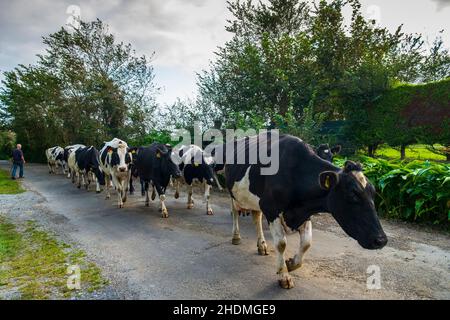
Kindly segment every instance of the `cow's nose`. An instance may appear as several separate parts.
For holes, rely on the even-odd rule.
[[[377,237],[376,237],[373,242],[373,247],[377,249],[381,249],[382,248],[387,244],[388,240],[386,235],[381,235]]]
[[[119,170],[120,172],[124,172],[128,169],[125,167],[120,167]]]

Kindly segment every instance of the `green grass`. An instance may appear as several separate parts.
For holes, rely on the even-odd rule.
[[[1,169],[0,170],[0,194],[16,194],[21,193],[25,191],[17,180],[12,180],[9,172],[5,170]]]
[[[21,299],[61,299],[73,297],[82,292],[92,292],[102,287],[107,283],[101,275],[100,269],[92,263],[87,261],[84,252],[73,248],[68,245],[58,241],[52,236],[36,227],[35,223],[29,221],[21,225],[14,225],[4,217],[0,216],[0,300],[6,292],[19,292]],[[81,290],[70,290],[67,286],[68,275],[67,268],[72,265],[79,265],[81,272]]]
[[[415,145],[411,145],[406,148],[406,159],[411,160],[416,160],[414,159],[420,160],[443,161],[447,160],[445,156],[434,153],[429,150],[426,145],[419,144]],[[396,149],[385,145],[376,150],[376,156],[388,159],[400,159],[400,148]]]

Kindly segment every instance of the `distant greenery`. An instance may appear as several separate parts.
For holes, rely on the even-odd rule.
[[[18,180],[13,180],[12,181],[10,172],[0,169],[0,194],[16,194],[21,193],[25,191],[21,186]]]
[[[445,139],[445,130],[440,130],[439,134],[429,134],[431,130],[446,128],[442,115],[448,108],[448,82],[434,83],[450,77],[450,55],[439,34],[427,51],[425,41],[421,35],[403,33],[401,25],[393,32],[365,18],[360,1],[356,0],[343,1],[337,0],[325,1],[279,0],[257,1],[236,0],[228,2],[228,8],[232,16],[225,28],[234,36],[223,46],[216,49],[216,57],[207,69],[198,74],[199,95],[195,102],[199,106],[196,110],[209,110],[206,123],[219,119],[224,127],[278,128],[293,134],[300,134],[310,143],[328,142],[317,140],[316,127],[321,121],[346,120],[346,136],[357,149],[368,146],[371,156],[380,143],[387,142],[392,145],[401,147],[413,143],[441,144],[448,145],[450,141]],[[405,109],[414,109],[413,120],[417,118],[416,114],[427,114],[427,117],[416,123],[409,118],[401,118]],[[428,83],[433,82],[426,86],[397,87],[399,83]],[[182,104],[174,104],[172,112],[182,114],[185,109]],[[410,100],[406,101],[392,98],[399,92]],[[411,129],[404,130],[403,122],[411,123]],[[347,9],[351,14],[349,21],[344,18]],[[377,113],[377,121],[371,121],[379,108],[381,112]],[[420,125],[420,131],[414,131]]]
[[[367,157],[360,157],[360,161],[363,165],[365,174],[375,186],[377,190],[376,203],[380,213],[386,217],[399,219],[408,221],[423,222],[442,225],[446,227],[450,230],[450,165],[416,160],[408,163],[399,161],[389,161],[382,159],[375,159]],[[344,163],[345,159],[336,159],[335,163],[341,167]]]
[[[16,137],[15,133],[9,130],[0,130],[0,159],[7,159],[11,158],[12,151],[15,147],[16,141]]]
[[[400,147],[401,153],[401,158],[405,157],[406,146],[417,143],[432,144],[438,143],[450,147],[450,78],[445,80],[419,85],[402,84],[386,92],[377,99],[369,110],[369,119],[364,128],[366,134],[371,136],[372,144],[375,145],[384,142],[393,147]],[[450,160],[450,151],[446,152],[442,151]]]
[[[14,225],[4,217],[0,215],[0,299],[5,298],[4,294],[9,291],[18,292],[20,299],[52,299],[69,298],[77,295],[77,291],[67,289],[67,266],[72,265],[78,265],[81,270],[81,292],[92,292],[104,286],[106,282],[101,275],[99,268],[86,260],[84,252],[72,248],[66,244],[59,242],[49,234],[37,228],[33,222],[29,221],[23,225]]]
[[[417,159],[417,160],[446,161],[446,156],[430,151],[430,146],[425,145],[421,144],[414,145],[409,145],[406,149],[406,160],[412,160]],[[390,159],[400,159],[400,152],[399,148],[395,149],[386,145],[381,145],[376,151],[375,155],[378,157]]]

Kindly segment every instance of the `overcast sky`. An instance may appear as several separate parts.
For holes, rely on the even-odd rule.
[[[112,32],[122,41],[131,43],[138,53],[147,55],[156,52],[154,62],[157,84],[164,89],[158,99],[159,103],[171,103],[178,97],[184,98],[193,96],[196,89],[195,82],[195,72],[208,67],[208,60],[214,59],[214,49],[224,43],[231,37],[224,29],[228,15],[225,0],[71,0],[0,0],[0,72],[10,70],[18,64],[30,64],[36,61],[35,55],[42,52],[43,48],[41,37],[56,31],[67,22],[69,15],[67,11],[70,5],[79,6],[82,20],[89,21],[98,17],[109,25]],[[362,0],[363,10],[367,16],[378,19],[380,24],[393,30],[403,22],[405,31],[421,33],[433,40],[440,30],[445,29],[443,36],[446,46],[450,48],[450,0]]]

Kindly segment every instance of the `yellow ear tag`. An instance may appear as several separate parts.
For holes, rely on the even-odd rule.
[[[156,155],[157,158],[161,158],[161,154],[158,152]]]
[[[330,187],[330,178],[328,175],[325,180],[325,185],[326,189],[329,189]]]
[[[137,152],[134,150],[133,149],[132,154],[135,154]]]
[[[194,166],[197,167],[200,165],[198,163],[194,163]]]
[[[108,153],[111,154],[113,153],[113,150],[109,150]]]

